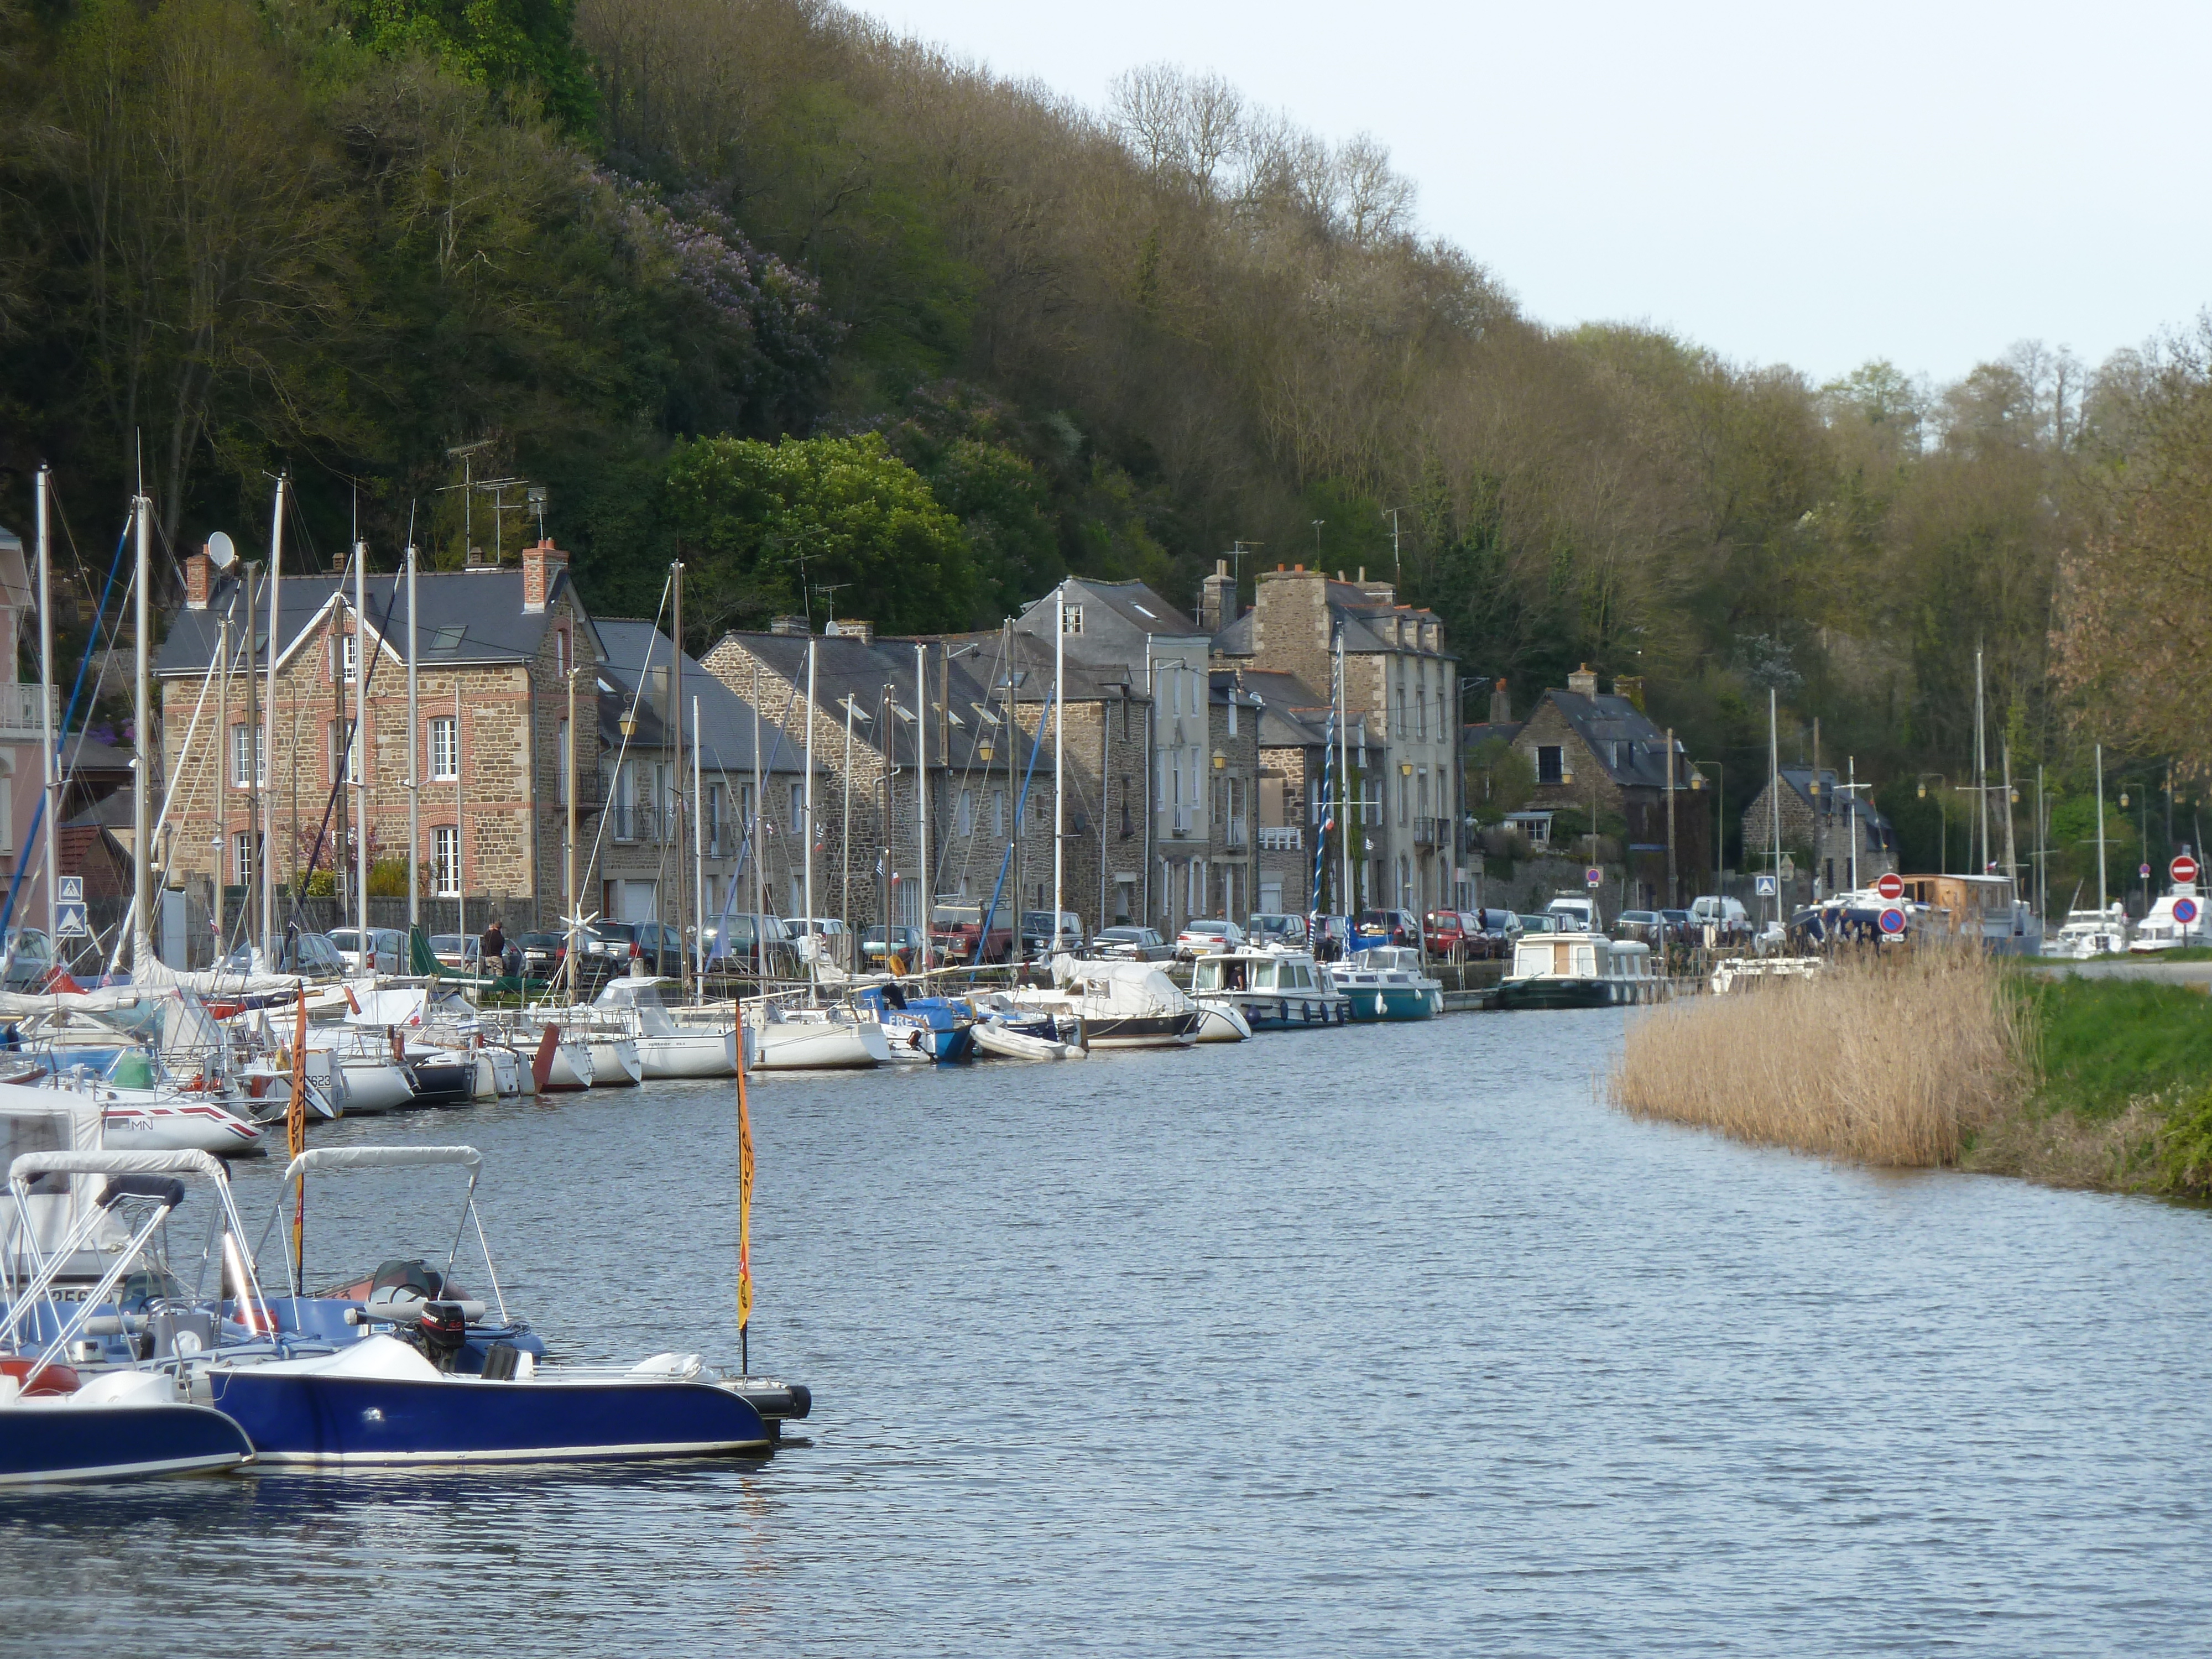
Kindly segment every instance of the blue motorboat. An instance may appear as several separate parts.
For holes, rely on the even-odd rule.
[[[1360,950],[1329,970],[1335,985],[1346,997],[1349,1018],[1355,1022],[1425,1020],[1443,1012],[1442,983],[1425,972],[1419,952],[1405,947],[1382,946]]]
[[[856,1005],[875,1015],[895,1058],[914,1055],[942,1062],[955,1062],[970,1059],[975,1052],[971,1030],[977,1017],[963,999],[906,995],[895,981],[863,989],[854,1000]]]
[[[311,1149],[288,1166],[271,1224],[291,1211],[290,1193],[312,1173],[448,1167],[469,1174],[453,1250],[438,1270],[417,1261],[387,1263],[360,1296],[303,1297],[298,1259],[287,1256],[289,1297],[229,1307],[223,1328],[273,1338],[222,1344],[191,1366],[193,1393],[242,1425],[259,1458],[270,1462],[347,1465],[608,1460],[762,1452],[774,1445],[783,1422],[807,1416],[811,1396],[803,1386],[712,1372],[696,1355],[662,1353],[629,1367],[543,1366],[544,1346],[507,1312],[475,1200],[483,1156],[471,1146],[356,1146]],[[472,1232],[482,1249],[485,1282],[497,1311],[456,1290],[453,1277],[459,1243]]]
[[[180,1173],[209,1176],[228,1200],[227,1182],[219,1162],[198,1151],[161,1153],[61,1151],[18,1154],[9,1171],[15,1224],[11,1243],[22,1244],[28,1278],[0,1320],[0,1485],[57,1481],[103,1481],[228,1470],[252,1461],[252,1444],[240,1426],[219,1411],[185,1398],[176,1371],[131,1364],[100,1371],[87,1382],[61,1356],[79,1352],[96,1364],[106,1352],[90,1333],[118,1322],[106,1310],[185,1194]],[[41,1248],[32,1189],[43,1184],[50,1197],[58,1183],[89,1185],[97,1177],[98,1195]],[[58,1282],[92,1243],[115,1246],[104,1273],[79,1296],[63,1294]]]

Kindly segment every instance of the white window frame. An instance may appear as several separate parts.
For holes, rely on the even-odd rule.
[[[361,754],[362,731],[359,720],[349,718],[331,721],[328,727],[331,769],[335,777],[343,769],[343,781],[349,785],[361,782]]]
[[[231,838],[231,848],[234,884],[242,887],[250,887],[254,878],[252,865],[253,833],[251,830],[234,832]]]
[[[231,785],[241,788],[266,787],[265,732],[260,723],[241,720],[233,723],[231,729]],[[252,764],[252,777],[248,775],[248,764]]]
[[[339,635],[340,674],[343,683],[349,684],[356,683],[359,678],[359,634],[357,629],[342,629]]]
[[[425,739],[428,762],[428,770],[429,780],[434,782],[453,782],[459,778],[459,724],[457,715],[432,716],[426,723]]]
[[[434,897],[459,897],[459,830],[457,825],[439,825],[431,828],[431,883]]]

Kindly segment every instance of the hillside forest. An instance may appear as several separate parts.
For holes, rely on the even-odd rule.
[[[291,478],[290,545],[312,568],[361,538],[386,569],[411,538],[440,565],[544,531],[571,550],[587,600],[604,615],[652,615],[670,561],[686,562],[688,644],[777,613],[837,608],[898,631],[989,625],[1067,572],[1144,579],[1187,606],[1217,557],[1233,556],[1243,586],[1277,562],[1386,572],[1444,619],[1476,720],[1502,678],[1519,709],[1577,664],[1644,678],[1650,713],[1720,769],[1729,823],[1762,781],[1771,690],[1787,763],[1820,754],[1878,783],[1917,867],[1961,858],[1979,652],[1990,755],[2023,784],[2020,844],[2036,845],[2032,779],[2044,776],[2055,902],[2084,870],[2093,744],[2104,743],[2115,868],[2192,840],[2209,738],[2201,624],[2212,567],[2212,334],[2182,332],[2094,366],[2027,342],[1939,386],[1875,362],[1829,385],[1644,327],[1547,327],[1522,314],[1503,274],[1422,231],[1414,188],[1372,137],[1331,143],[1213,76],[1140,69],[1094,110],[810,0],[0,0],[0,519],[27,529],[35,467],[53,465],[85,639],[135,479],[151,498],[167,565],[218,527],[258,548],[277,471]]]

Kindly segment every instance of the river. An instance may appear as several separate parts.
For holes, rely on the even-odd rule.
[[[20,1653],[1296,1654],[2071,1653],[2199,1650],[2212,1612],[2211,1217],[2185,1208],[1947,1174],[1877,1174],[1622,1118],[1600,1096],[1620,1014],[1454,1016],[1424,1026],[1268,1036],[1237,1047],[758,1084],[754,1364],[812,1384],[815,1416],[772,1457],[735,1463],[450,1474],[261,1475],[0,1498],[0,1651]],[[733,1361],[733,1085],[692,1085],[331,1125],[317,1142],[469,1142],[488,1156],[481,1200],[507,1294],[559,1353],[615,1358],[676,1346]],[[327,1178],[311,1196],[308,1276],[324,1281],[450,1241],[459,1183],[445,1172]],[[240,1170],[241,1203],[258,1224],[273,1194],[276,1161]]]

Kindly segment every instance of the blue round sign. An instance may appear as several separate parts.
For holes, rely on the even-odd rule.
[[[1885,935],[1895,936],[1903,933],[1907,926],[1906,917],[1902,909],[1893,907],[1883,908],[1880,915],[1879,926]]]
[[[2198,908],[2194,899],[2181,897],[2175,902],[2172,912],[2175,921],[2184,925],[2191,923],[2197,918]]]

